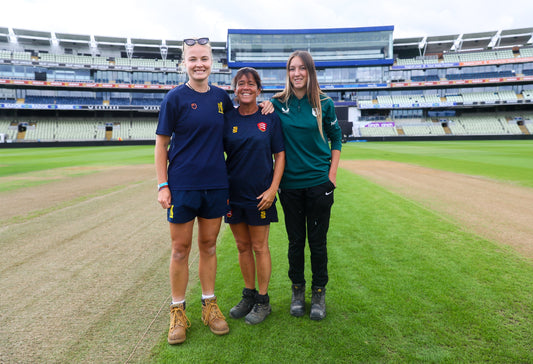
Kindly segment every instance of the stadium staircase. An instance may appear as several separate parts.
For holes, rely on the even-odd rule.
[[[16,139],[19,140],[24,140],[26,135],[26,131],[18,131],[17,134]]]

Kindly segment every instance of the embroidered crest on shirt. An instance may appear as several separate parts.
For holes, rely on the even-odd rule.
[[[263,122],[261,122],[257,124],[257,126],[261,132],[265,132],[267,128],[267,124]]]
[[[223,114],[224,114],[223,105],[223,103],[222,102],[218,102],[218,113]]]
[[[192,103],[191,106],[192,109],[195,110],[199,107],[198,106],[196,103]]]
[[[232,131],[232,133],[237,133],[238,131],[238,126],[233,126]]]

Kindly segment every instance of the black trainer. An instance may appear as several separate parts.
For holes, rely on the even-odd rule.
[[[297,284],[292,284],[292,296],[290,310],[290,314],[297,317],[303,316],[305,313],[305,285]]]
[[[237,319],[241,318],[247,315],[253,308],[256,301],[256,296],[258,293],[256,289],[252,289],[244,288],[243,290],[242,297],[241,301],[235,306],[231,309],[229,314],[231,318]]]
[[[312,301],[310,313],[310,319],[315,320],[322,320],[326,315],[325,293],[326,289],[325,287],[312,287]]]

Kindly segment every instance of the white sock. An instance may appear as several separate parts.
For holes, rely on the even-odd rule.
[[[206,295],[202,294],[202,298],[203,300],[213,298],[216,296],[214,294],[208,295]]]
[[[173,299],[171,304],[173,305],[176,304],[180,304],[185,303],[185,300],[179,301],[175,301]]]

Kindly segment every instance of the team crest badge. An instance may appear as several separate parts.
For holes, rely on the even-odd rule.
[[[265,132],[267,128],[267,124],[263,122],[261,122],[257,124],[257,126],[261,132]]]
[[[192,109],[196,110],[198,107],[199,106],[195,103],[192,103],[191,106]]]

